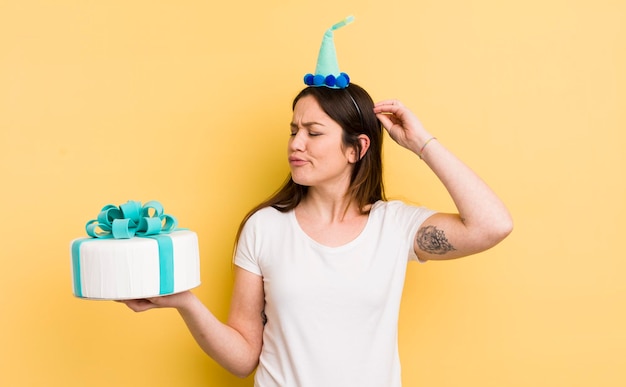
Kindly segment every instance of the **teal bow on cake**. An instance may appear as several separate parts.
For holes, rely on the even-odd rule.
[[[177,219],[170,215],[164,214],[163,207],[158,201],[149,201],[142,206],[140,202],[136,201],[129,201],[118,207],[110,204],[103,207],[96,219],[90,220],[86,225],[87,234],[91,237],[96,238],[104,238],[127,239],[137,236],[146,236],[169,233],[175,230],[177,225]]]

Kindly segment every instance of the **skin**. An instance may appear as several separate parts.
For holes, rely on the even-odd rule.
[[[379,120],[395,142],[419,156],[436,175],[448,191],[459,212],[455,214],[436,213],[422,224],[413,241],[416,254],[423,260],[447,260],[474,254],[494,246],[512,231],[512,220],[505,206],[490,188],[471,170],[436,140],[425,143],[432,137],[412,112],[396,100],[385,100],[376,104],[374,110]],[[310,237],[327,246],[340,246],[354,239],[366,225],[367,217],[346,194],[353,165],[357,159],[355,149],[343,146],[341,140],[341,127],[324,113],[313,97],[305,96],[296,103],[290,128],[291,136],[288,145],[288,158],[293,180],[309,187],[308,195],[295,209],[296,217],[301,227]],[[226,369],[237,376],[244,377],[255,371],[261,351],[264,320],[264,295],[263,278],[235,266],[235,281],[228,320],[223,324],[189,291],[173,295],[140,300],[122,301],[133,310],[139,312],[154,308],[176,308],[201,348]],[[363,135],[359,138],[362,146],[362,156],[369,148],[369,138]]]
[[[306,197],[295,209],[296,217],[302,229],[312,238],[322,244],[329,246],[339,246],[353,239],[359,234],[367,222],[367,218],[346,195],[353,166],[358,158],[354,148],[344,148],[342,144],[342,128],[324,112],[313,97],[307,96],[298,101],[295,108],[291,128],[291,135],[288,145],[288,156],[292,177],[295,182],[310,187]],[[369,148],[369,138],[363,134],[360,138],[362,157]]]

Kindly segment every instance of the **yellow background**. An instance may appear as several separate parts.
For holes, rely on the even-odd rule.
[[[118,303],[79,300],[71,295],[69,241],[85,235],[84,226],[105,204],[157,200],[186,227],[200,234],[203,284],[195,292],[219,318],[226,318],[232,282],[231,249],[238,222],[248,209],[274,191],[286,175],[285,149],[292,97],[302,88],[303,73],[313,72],[324,30],[351,13],[357,22],[335,33],[340,67],[378,99],[398,97],[413,109],[433,134],[483,176],[507,203],[515,218],[515,231],[502,245],[480,255],[453,262],[410,265],[401,312],[400,337],[405,386],[622,386],[626,384],[626,258],[624,254],[626,113],[626,3],[617,0],[443,1],[286,1],[0,1],[0,264],[0,386],[252,386],[252,379],[239,380],[224,371],[198,349],[175,310],[159,310],[137,315]],[[451,201],[425,164],[387,139],[385,157],[387,194],[444,211],[453,210]]]

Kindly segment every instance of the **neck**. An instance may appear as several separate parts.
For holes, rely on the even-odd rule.
[[[341,222],[348,219],[361,215],[361,211],[353,199],[346,194],[339,194],[332,192],[322,192],[319,190],[310,188],[307,195],[297,207],[301,211],[312,217],[318,218],[321,222],[328,223]]]

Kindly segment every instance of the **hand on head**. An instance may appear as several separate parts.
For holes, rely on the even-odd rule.
[[[408,149],[413,150],[419,149],[420,138],[427,137],[428,134],[417,117],[416,117],[411,110],[406,107],[399,101],[394,99],[381,101],[375,104],[374,111],[378,119],[389,134],[392,139],[400,145]]]

